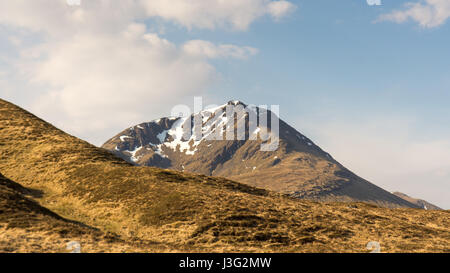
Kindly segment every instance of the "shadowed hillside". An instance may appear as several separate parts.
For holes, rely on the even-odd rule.
[[[417,209],[387,209],[361,203],[339,203],[321,204],[309,201],[302,201],[217,177],[211,177],[154,168],[133,166],[103,149],[95,147],[65,133],[14,105],[0,99],[0,172],[9,179],[19,182],[21,186],[40,193],[32,198],[42,206],[65,218],[96,228],[105,233],[112,232],[129,245],[122,249],[129,251],[169,252],[173,251],[220,252],[227,251],[242,252],[255,251],[274,252],[366,252],[365,246],[370,241],[379,241],[383,251],[397,252],[450,251],[450,215],[448,211],[428,211]],[[23,228],[20,234],[2,235],[2,244],[12,244],[24,234],[37,236],[40,232]],[[44,251],[61,251],[61,242],[50,238]],[[100,241],[98,245],[88,243],[90,251],[107,251]],[[0,251],[39,251],[31,248],[4,249]],[[64,222],[52,213],[42,215]],[[118,251],[119,247],[108,251]]]
[[[0,173],[0,252],[69,252],[70,250],[65,248],[69,242],[74,241],[81,242],[83,251],[100,251],[104,252],[111,251],[125,251],[128,249],[136,249],[136,247],[121,241],[119,237],[113,234],[105,234],[99,230],[74,221],[67,220],[47,209],[41,206],[29,198],[41,196],[41,192],[37,190],[32,190],[21,186],[21,185],[6,178]]]

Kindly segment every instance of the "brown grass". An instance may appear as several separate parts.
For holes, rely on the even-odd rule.
[[[366,252],[365,246],[370,241],[379,241],[384,252],[448,252],[450,240],[450,215],[448,211],[427,211],[416,209],[388,209],[362,203],[318,203],[298,200],[221,178],[204,176],[146,167],[134,167],[106,151],[68,135],[16,106],[0,100],[0,172],[7,177],[25,187],[41,194],[28,194],[27,198],[65,218],[57,220],[72,225],[74,231],[82,222],[86,229],[98,228],[100,233],[96,235],[61,235],[56,229],[34,230],[21,225],[8,230],[12,217],[4,220],[0,237],[0,251],[11,252],[55,252],[64,251],[66,241],[74,238],[82,241],[82,250],[97,252],[145,251],[152,252],[176,252],[180,251],[215,252]],[[30,226],[38,226],[47,220],[42,219]],[[28,212],[20,217],[29,217]]]

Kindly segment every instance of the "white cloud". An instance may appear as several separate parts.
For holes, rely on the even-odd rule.
[[[126,30],[117,35],[79,34],[61,42],[47,43],[23,52],[23,56],[31,56],[30,58],[23,57],[18,64],[22,71],[29,70],[30,81],[34,84],[47,87],[49,91],[43,94],[34,105],[34,109],[40,114],[81,136],[90,137],[94,131],[102,136],[95,142],[99,144],[126,126],[149,119],[157,113],[166,114],[174,102],[174,98],[203,93],[204,89],[220,76],[212,65],[208,63],[205,57],[211,57],[208,52],[191,52],[184,50],[191,42],[179,47],[154,33],[147,33],[144,25],[131,24]],[[216,51],[217,57],[244,58],[247,47],[232,46],[232,51],[222,50],[223,46],[217,46],[208,42]],[[115,127],[114,131],[104,130]]]
[[[171,107],[184,97],[205,94],[205,90],[221,76],[209,59],[245,59],[257,53],[257,48],[227,44],[216,44],[201,40],[188,41],[180,45],[175,44],[150,30],[140,22],[153,16],[177,22],[186,27],[203,27],[207,28],[226,27],[243,30],[259,17],[266,15],[277,17],[287,14],[290,5],[280,1],[279,13],[268,10],[273,1],[263,0],[198,1],[121,0],[83,1],[80,7],[68,6],[65,1],[43,0],[17,0],[13,1],[0,1],[0,26],[8,29],[9,41],[16,52],[0,52],[0,59],[7,59],[7,66],[1,67],[0,80],[3,95],[23,103],[37,114],[54,123],[61,128],[96,144],[100,144],[126,126],[168,113]],[[9,83],[3,74],[15,78]],[[7,95],[4,90],[9,90]]]
[[[398,23],[402,23],[407,21],[412,20],[416,22],[421,26],[427,28],[431,28],[439,26],[445,23],[450,16],[450,0],[428,0],[414,3],[407,3],[405,9],[403,10],[394,11],[390,13],[379,16],[379,21],[392,21]]]
[[[271,16],[276,19],[279,19],[285,16],[290,13],[294,12],[296,8],[296,6],[291,3],[287,1],[273,1],[275,2],[270,2],[268,5],[268,11]]]
[[[328,152],[337,160],[357,174],[383,188],[392,191],[400,191],[412,196],[423,199],[449,209],[450,205],[448,198],[450,194],[450,187],[448,183],[450,176],[450,141],[447,137],[428,139],[419,138],[416,129],[416,120],[409,118],[390,116],[382,116],[380,117],[373,117],[350,121],[306,121],[298,122],[299,127],[308,132],[318,145]]]
[[[50,31],[54,33],[71,33],[76,30],[84,27],[95,28],[105,31],[105,25],[111,29],[136,19],[143,19],[151,17],[157,17],[168,21],[172,21],[188,28],[199,28],[214,29],[218,27],[227,28],[232,28],[236,30],[246,30],[250,24],[259,18],[268,15],[276,19],[282,18],[295,10],[296,6],[290,2],[283,0],[276,1],[268,0],[150,0],[89,0],[81,1],[81,6],[69,6],[65,0],[56,1],[52,0],[17,0],[13,1],[0,1],[0,22],[29,28],[35,31]]]
[[[200,59],[191,58],[170,42],[153,33],[138,32],[133,24],[130,29],[119,35],[107,35],[101,36],[88,34],[79,35],[61,43],[48,45],[46,57],[33,64],[34,70],[32,76],[32,81],[39,84],[47,84],[53,91],[50,96],[59,102],[58,106],[75,118],[84,118],[89,119],[93,117],[108,122],[114,122],[114,113],[123,111],[140,112],[152,102],[166,103],[174,95],[186,95],[206,85],[216,73],[214,68],[208,63]]]
[[[283,17],[294,11],[297,7],[288,1],[252,0],[174,0],[167,1],[165,0],[149,0],[144,3],[146,9],[147,15],[154,16],[173,21],[188,28],[196,27],[200,28],[213,29],[217,27],[231,27],[237,30],[246,30],[253,21],[265,15],[269,15],[276,19]]]

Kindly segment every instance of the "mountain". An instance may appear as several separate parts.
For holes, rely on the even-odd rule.
[[[394,192],[393,194],[403,199],[420,207],[426,210],[442,210],[441,208],[424,200],[411,197],[403,193],[399,192]]]
[[[195,173],[224,177],[253,186],[287,194],[294,197],[311,200],[332,202],[341,201],[363,201],[387,207],[407,207],[416,208],[419,207],[382,189],[354,174],[343,166],[309,139],[276,116],[276,121],[279,125],[279,148],[274,151],[261,151],[261,145],[269,142],[261,140],[261,131],[272,133],[271,127],[272,121],[268,118],[267,126],[256,126],[255,120],[249,115],[252,110],[255,117],[261,113],[261,109],[257,107],[247,112],[243,111],[247,105],[239,101],[232,101],[211,110],[205,110],[183,118],[163,118],[128,128],[107,141],[102,147],[133,164],[144,166],[151,166]],[[237,131],[238,119],[245,120],[245,138],[239,141],[236,136],[230,140],[225,140],[226,123],[232,118],[227,116],[226,110],[227,106],[241,106],[236,112],[234,130]],[[202,136],[196,140],[194,133],[189,139],[182,138],[183,126],[194,121],[195,116],[200,117],[202,124]],[[214,140],[208,139],[210,135],[219,136]],[[258,136],[257,140],[251,140],[251,136]],[[269,117],[273,112],[267,111]],[[192,132],[197,129],[193,125]]]
[[[292,198],[288,196],[221,178],[149,167],[134,166],[108,152],[67,134],[19,107],[0,99],[0,171],[5,177],[9,193],[1,199],[0,215],[4,215],[0,235],[0,252],[63,252],[69,240],[80,241],[82,252],[245,252],[368,252],[366,246],[369,241],[379,241],[383,252],[450,252],[450,211],[427,211],[419,209],[389,209],[363,203],[319,203]],[[7,207],[20,211],[23,220],[38,214],[39,224],[54,223],[69,230],[61,232],[54,232],[44,226],[42,230],[20,226],[7,226],[4,222],[11,218]],[[20,194],[34,203],[21,207],[22,197],[14,197],[18,202],[8,204],[9,196]],[[90,236],[91,227],[104,235]]]

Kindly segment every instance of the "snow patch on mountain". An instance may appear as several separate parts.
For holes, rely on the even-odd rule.
[[[235,100],[223,105],[208,107],[204,110],[186,117],[175,117],[167,118],[167,120],[173,121],[169,129],[165,128],[156,135],[157,143],[152,143],[142,144],[145,146],[151,146],[146,150],[151,150],[163,157],[169,157],[163,153],[163,148],[166,147],[176,152],[178,151],[187,155],[195,155],[198,150],[198,146],[204,141],[221,140],[226,140],[228,121],[233,120],[232,133],[234,140],[234,118],[227,117],[226,109],[228,105],[236,106],[241,104],[246,107],[242,102]],[[131,127],[130,129],[138,128],[142,130],[145,128],[150,128],[154,125],[162,126],[163,119],[157,119],[147,123]],[[261,128],[256,126],[251,119],[250,134],[250,139],[256,139],[258,135],[262,132]],[[135,136],[130,133],[119,137],[122,142],[126,142],[129,139],[133,139]],[[140,160],[135,156],[138,150],[130,151],[124,150],[132,155],[131,161]],[[241,112],[238,116],[240,120],[244,119],[249,114]],[[193,120],[193,129],[187,124]],[[201,128],[197,128],[197,120],[201,124]],[[116,151],[121,150],[117,146]],[[212,144],[208,144],[209,148]]]
[[[157,135],[158,140],[159,138],[160,143],[164,143],[165,140],[168,132],[168,130],[166,130],[162,132]]]
[[[188,139],[184,139],[184,128],[189,128],[186,123],[191,121],[192,116],[180,118],[174,123],[170,129],[162,132],[157,136],[161,144],[175,151],[179,150],[187,155],[194,155],[198,150],[198,146],[205,140],[217,140],[224,139],[225,127],[228,121],[225,111],[220,112],[219,110],[224,110],[227,104],[225,104],[220,106],[207,109],[194,115],[200,115],[202,122],[201,135],[198,139],[195,133],[198,129],[195,123],[192,129],[192,133]],[[167,142],[168,135],[172,140]],[[221,114],[218,116],[213,116],[216,114]]]
[[[120,140],[123,142],[125,142],[127,138],[132,138],[130,136],[122,135],[124,136],[120,136]]]
[[[130,158],[133,162],[137,162],[140,158],[138,155],[138,157],[136,156],[137,152],[141,150],[144,147],[142,146],[138,146],[140,147],[136,147],[133,151],[126,150],[124,151],[131,154]]]

